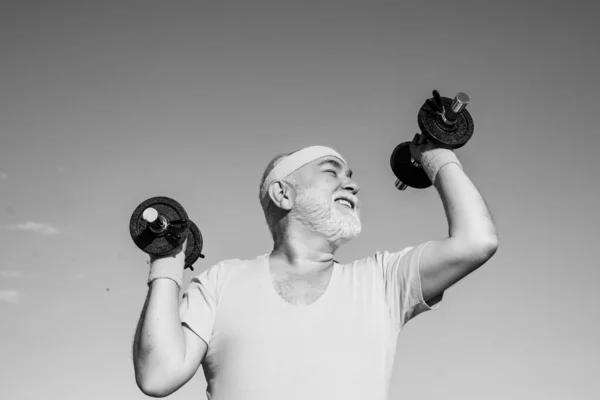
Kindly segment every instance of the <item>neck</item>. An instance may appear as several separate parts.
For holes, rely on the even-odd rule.
[[[333,266],[336,247],[322,237],[304,232],[288,232],[276,238],[273,250],[270,256],[272,260],[282,264],[285,269],[293,270],[299,273],[314,273],[323,272]]]

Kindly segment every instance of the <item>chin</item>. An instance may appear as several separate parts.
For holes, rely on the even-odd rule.
[[[340,220],[336,221],[337,223],[336,229],[331,229],[328,236],[333,244],[340,245],[346,243],[355,238],[361,233],[362,228],[359,217],[348,218],[347,216],[343,216]]]
[[[358,234],[357,234],[350,236],[346,236],[333,241],[334,242],[331,242],[332,245],[337,248],[341,246],[342,245],[346,244],[358,236],[360,235]]]

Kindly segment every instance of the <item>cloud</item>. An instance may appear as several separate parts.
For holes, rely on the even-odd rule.
[[[8,179],[8,174],[4,173],[5,172],[0,172],[0,180],[4,181]]]
[[[6,226],[5,228],[9,230],[30,231],[44,235],[52,235],[60,233],[59,229],[49,224],[30,221],[25,223]]]
[[[20,302],[21,298],[21,295],[19,291],[15,290],[7,289],[9,290],[0,290],[0,301],[2,301],[15,304]]]
[[[6,278],[20,278],[24,277],[24,276],[23,272],[16,270],[12,270],[9,269],[5,270],[0,270],[0,276]]]

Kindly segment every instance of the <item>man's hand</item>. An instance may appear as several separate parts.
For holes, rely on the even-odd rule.
[[[150,263],[152,263],[156,261],[156,260],[168,258],[175,258],[175,259],[183,257],[185,260],[185,252],[187,248],[187,235],[184,240],[180,245],[176,247],[170,252],[164,255],[157,256],[151,254],[150,257]]]
[[[426,136],[417,133],[414,137],[410,145],[410,150],[412,158],[419,163],[421,163],[422,154],[427,151],[438,148],[435,144],[427,140]]]

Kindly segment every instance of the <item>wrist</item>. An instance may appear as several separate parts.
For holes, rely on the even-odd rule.
[[[185,254],[182,252],[175,256],[171,256],[155,259],[150,264],[150,269],[147,284],[149,285],[154,281],[158,279],[169,279],[175,282],[180,290],[182,286],[184,269],[185,265]]]
[[[453,151],[448,149],[439,148],[435,148],[424,152],[423,151],[420,162],[423,168],[433,185],[434,183],[439,171],[445,166],[449,164],[457,164],[462,170],[462,165]]]

